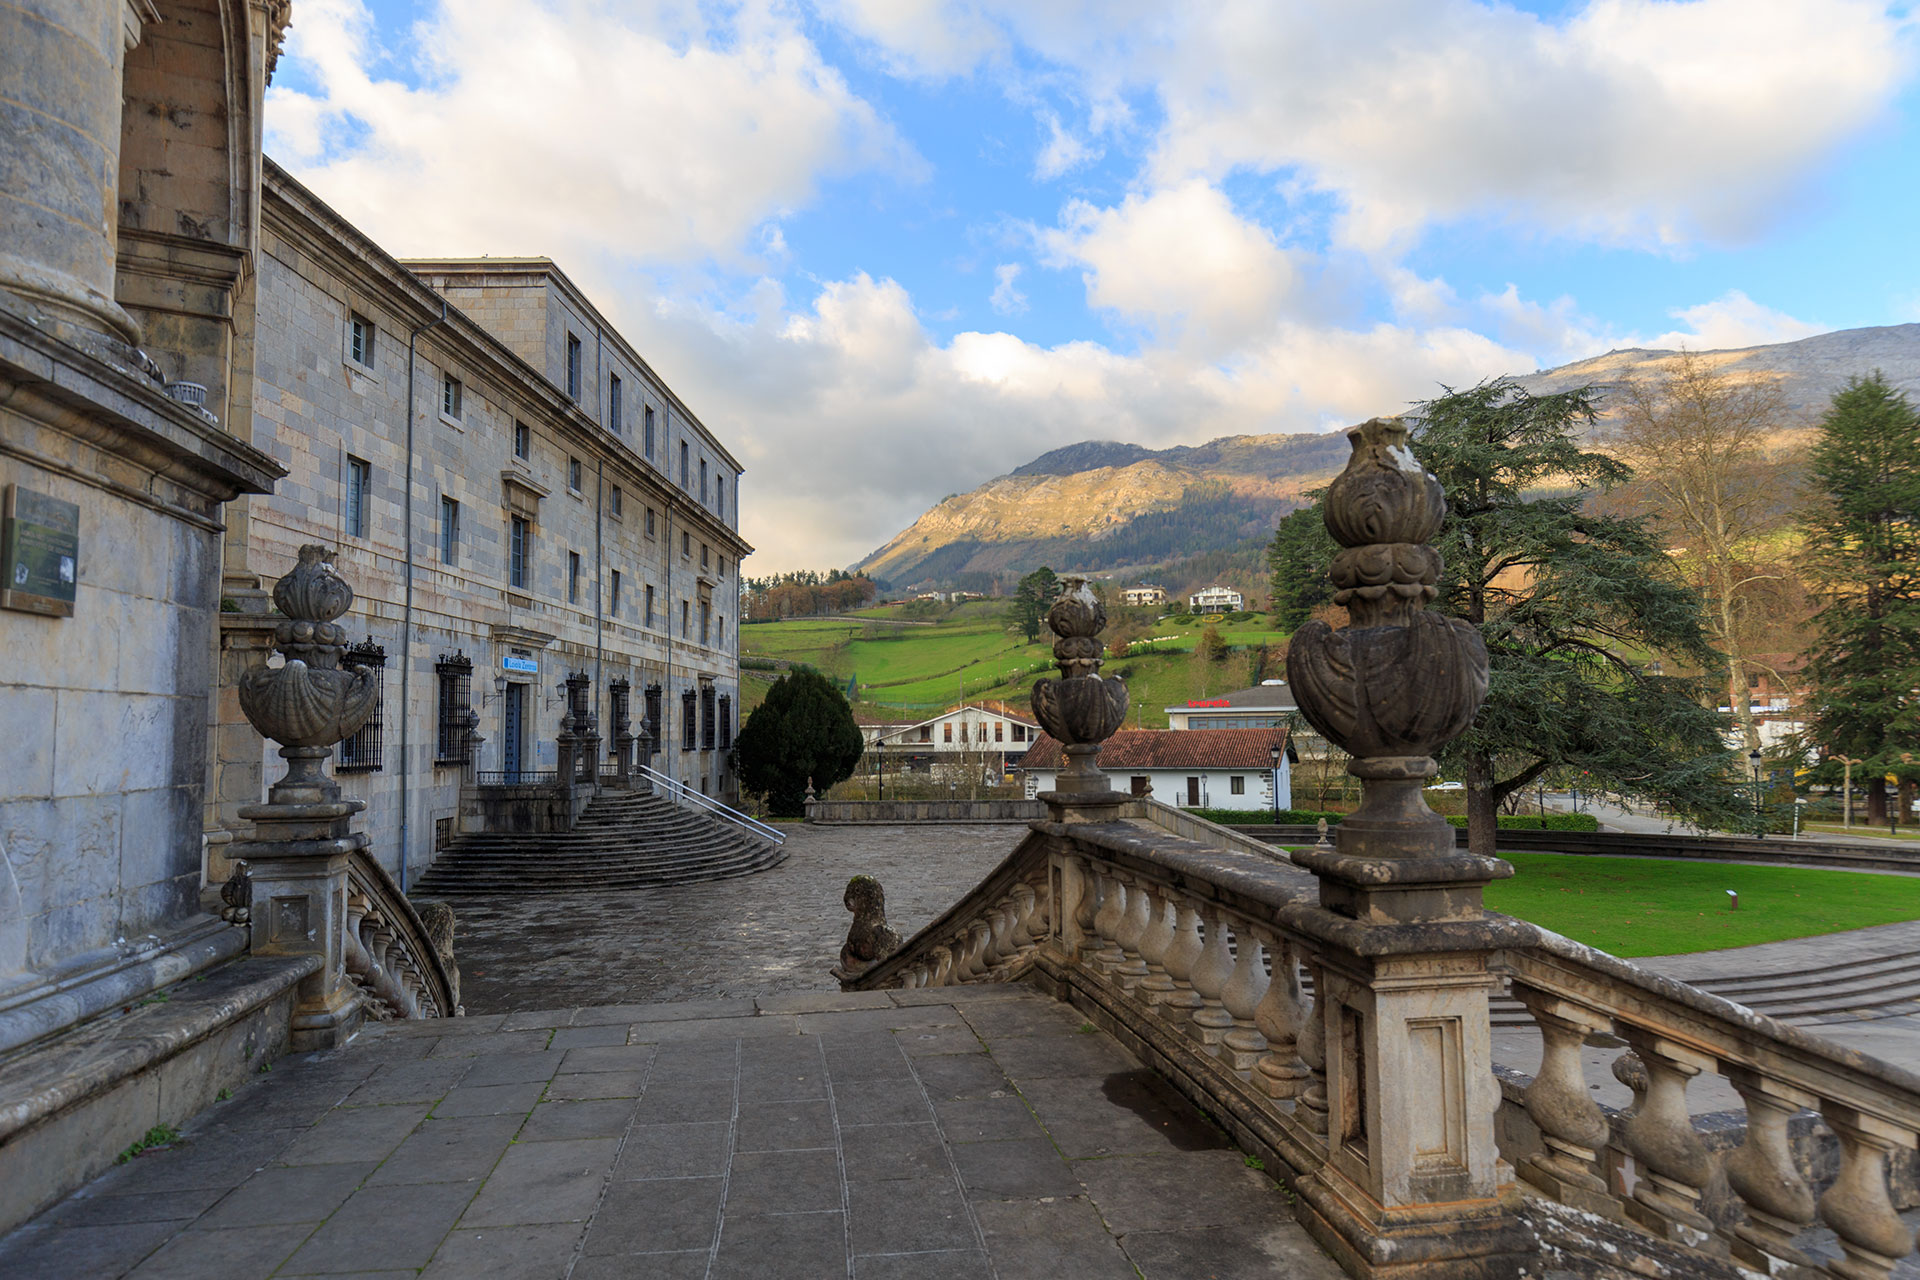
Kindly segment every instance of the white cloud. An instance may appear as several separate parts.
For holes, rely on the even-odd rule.
[[[996,286],[990,297],[990,304],[997,313],[1004,315],[1018,314],[1027,310],[1027,297],[1016,288],[1015,283],[1022,271],[1021,264],[1000,264],[995,267]]]
[[[1126,85],[1156,94],[1165,118],[1144,182],[1163,187],[1244,169],[1299,180],[1338,199],[1343,242],[1376,251],[1396,249],[1435,222],[1472,216],[1505,219],[1552,234],[1639,245],[1676,245],[1747,237],[1781,205],[1791,186],[1884,112],[1911,69],[1910,32],[1901,18],[1873,0],[1592,0],[1559,21],[1476,0],[1219,0],[1202,6],[977,0],[913,4],[914,22],[881,23],[882,0],[841,7],[842,20],[910,62],[937,59],[951,73],[985,48],[967,33],[992,28],[1079,76],[1090,101],[1112,101]]]
[[[1099,158],[1101,152],[1081,140],[1063,126],[1055,113],[1047,112],[1041,116],[1049,135],[1035,162],[1035,178],[1050,180]]]
[[[1671,315],[1688,326],[1635,344],[1656,349],[1685,347],[1693,351],[1728,350],[1791,341],[1828,331],[1824,326],[1809,323],[1756,302],[1739,290],[1732,290],[1714,301],[1671,311]]]
[[[1089,438],[1118,438],[1158,447],[1236,433],[1319,430],[1343,426],[1436,393],[1439,386],[1534,367],[1528,355],[1462,328],[1417,329],[1386,324],[1351,331],[1278,321],[1228,360],[1209,360],[1160,346],[1127,355],[1085,340],[1046,347],[1003,332],[962,332],[943,344],[923,328],[908,292],[895,281],[858,276],[826,283],[806,306],[738,321],[686,301],[618,312],[619,325],[741,457],[748,470],[741,506],[746,536],[759,547],[750,572],[853,562],[911,523],[940,497],[1011,469],[1048,449]],[[628,278],[621,285],[589,283],[595,297],[657,298],[644,279]]]
[[[1147,195],[1129,195],[1119,206],[1100,208],[1078,199],[1065,208],[1058,228],[1042,232],[1039,239],[1050,266],[1082,266],[1089,304],[1147,324],[1160,336],[1216,352],[1232,348],[1253,333],[1270,325],[1295,292],[1297,270],[1288,251],[1263,227],[1238,215],[1223,192],[1206,181],[1195,180]]]
[[[784,8],[767,0],[715,14],[668,5],[640,13],[589,0],[465,0],[441,4],[414,32],[433,58],[417,87],[370,74],[369,21],[361,0],[302,0],[285,54],[317,89],[274,88],[269,97],[269,151],[396,253],[541,253],[578,260],[608,254],[661,262],[738,257],[761,225],[811,201],[823,177],[865,168],[917,176],[925,167],[909,145],[824,62]],[[782,242],[762,236],[771,252]]]

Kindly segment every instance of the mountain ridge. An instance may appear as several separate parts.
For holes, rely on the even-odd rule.
[[[1056,448],[969,491],[947,497],[852,567],[900,586],[964,585],[977,588],[1026,573],[1039,565],[1120,576],[1153,572],[1172,590],[1219,578],[1242,588],[1259,586],[1266,576],[1259,552],[1273,524],[1343,466],[1348,452],[1343,431],[1238,435],[1156,449],[1126,441],[1088,440]],[[1692,353],[1732,377],[1777,380],[1795,432],[1808,430],[1846,379],[1881,369],[1895,387],[1920,398],[1920,323],[1832,331],[1782,343]],[[1592,384],[1606,396],[1633,378],[1653,375],[1682,353],[1673,349],[1623,348],[1512,378],[1530,393],[1547,394]]]

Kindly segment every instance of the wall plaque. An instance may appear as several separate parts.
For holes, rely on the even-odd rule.
[[[14,485],[8,485],[0,515],[0,607],[52,616],[73,616],[77,576],[79,506]]]

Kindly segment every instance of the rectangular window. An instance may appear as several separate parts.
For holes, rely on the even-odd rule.
[[[689,601],[682,599],[682,617],[680,634],[684,638],[689,635],[691,605]]]
[[[651,630],[655,624],[655,587],[650,584],[645,587],[644,599],[645,603],[645,626]]]
[[[696,694],[692,689],[687,689],[682,696],[682,751],[690,751],[695,749],[696,737],[696,717],[697,713]]]
[[[348,457],[347,464],[344,522],[347,535],[358,538],[368,538],[370,526],[369,511],[371,480],[371,465],[364,460]]]
[[[620,609],[621,584],[621,572],[613,569],[610,573],[610,598],[608,610],[609,615],[617,617]]]
[[[567,481],[569,490],[575,493],[581,492],[583,480],[583,465],[578,458],[570,457],[568,461]]]
[[[715,498],[715,511],[716,517],[724,521],[725,517],[726,481],[722,479],[716,483]]]
[[[690,534],[683,530],[682,541],[682,557],[691,559],[691,545]]]
[[[530,428],[523,422],[515,421],[514,425],[513,446],[514,457],[523,461],[530,459]]]
[[[458,652],[452,655],[442,655],[435,665],[437,689],[437,728],[435,764],[465,764],[467,755],[467,739],[472,661]]]
[[[689,444],[683,440],[680,445],[680,482],[683,489],[689,488]]]
[[[350,316],[349,343],[349,357],[352,362],[370,370],[374,365],[375,326],[364,317],[356,313]]]
[[[530,549],[530,524],[524,517],[514,516],[510,518],[509,581],[512,587],[526,589],[528,576],[528,560]]]
[[[732,744],[731,707],[732,701],[731,695],[721,695],[718,700],[718,715],[719,749],[723,751],[730,750]]]
[[[565,388],[567,396],[575,402],[580,399],[582,352],[580,339],[570,332],[566,334],[565,357]]]
[[[1231,775],[1230,780],[1230,795],[1245,795],[1245,778],[1241,775]]]
[[[710,568],[710,549],[708,544],[703,543],[701,546],[701,564],[703,570]]]
[[[700,500],[704,506],[708,501],[708,461],[702,458],[699,465],[700,486],[699,490]]]
[[[715,748],[716,738],[715,712],[716,708],[716,694],[712,685],[704,685],[700,695],[702,719],[701,745],[703,750],[711,751]]]
[[[337,745],[335,772],[379,772],[383,766],[384,677],[385,649],[369,641],[349,647],[339,663],[346,670],[370,670],[377,690],[372,714],[359,730]]]
[[[440,502],[441,513],[440,534],[440,556],[442,563],[452,565],[457,563],[459,543],[459,503],[454,499],[443,495]]]
[[[645,515],[645,535],[649,538],[656,537],[656,513],[653,508],[647,507]]]
[[[655,446],[655,412],[653,406],[645,406],[643,410],[644,438],[644,455],[651,460],[654,456]]]
[[[463,386],[459,379],[451,375],[444,375],[442,382],[442,395],[441,412],[446,417],[457,420],[462,417],[462,404]]]
[[[617,375],[609,375],[609,386],[608,424],[611,431],[618,435],[622,430],[622,381]]]
[[[609,507],[611,515],[616,519],[623,519],[623,494],[621,488],[617,485],[611,487]]]
[[[1026,728],[1024,725],[1016,724],[1012,726],[1012,741],[1017,742],[1024,742],[1026,739]]]
[[[1004,741],[1004,734],[1005,726],[1004,722],[995,721],[994,726],[994,740],[996,743]]]
[[[921,743],[931,743],[932,739],[931,734],[931,727],[923,725],[919,729],[918,741]]]
[[[705,645],[710,643],[712,608],[711,603],[703,599],[700,603],[701,631],[701,643]]]
[[[579,603],[579,587],[581,560],[579,553],[568,551],[568,599],[570,603]]]
[[[660,685],[656,683],[648,686],[644,692],[644,720],[649,741],[648,748],[649,754],[663,749],[664,745],[661,739],[663,692]]]
[[[953,724],[949,722],[943,726],[943,742],[948,743],[953,743]]]

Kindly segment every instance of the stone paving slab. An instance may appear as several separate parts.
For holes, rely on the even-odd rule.
[[[1198,1112],[1080,1015],[1023,986],[892,993],[776,993],[757,999],[568,1009],[373,1026],[342,1051],[284,1058],[237,1097],[195,1119],[178,1145],[130,1160],[0,1241],[0,1275],[49,1280],[333,1276],[593,1280],[666,1277],[1099,1279],[1282,1274],[1306,1280],[1333,1280],[1341,1274],[1294,1221],[1283,1193]]]

